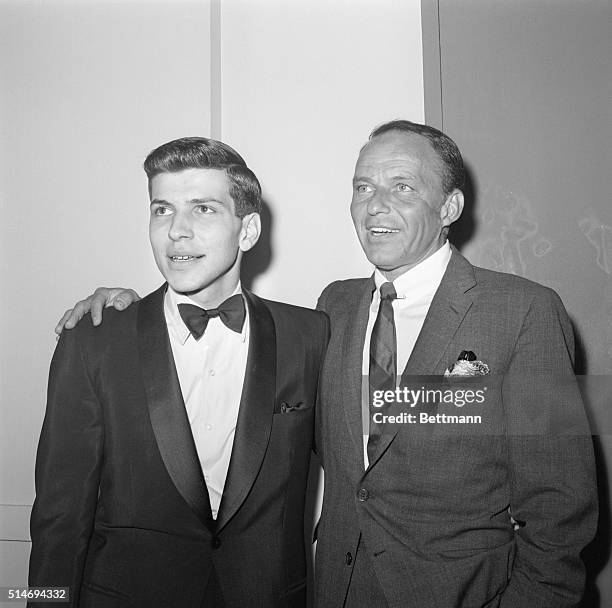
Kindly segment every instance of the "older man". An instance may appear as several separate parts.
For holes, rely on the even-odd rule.
[[[458,607],[553,608],[578,604],[585,579],[579,553],[593,536],[596,524],[596,490],[591,439],[572,371],[573,339],[571,326],[560,299],[552,290],[521,278],[474,267],[447,243],[448,228],[463,212],[463,163],[455,142],[434,128],[396,120],[377,128],[359,154],[354,177],[351,213],[362,248],[376,269],[372,278],[333,282],[322,294],[318,306],[330,316],[332,335],[320,388],[323,406],[318,430],[326,479],[316,564],[318,599],[320,606]],[[420,385],[421,375],[443,375],[460,357],[464,366],[491,375],[491,391],[479,408],[482,424],[458,429],[437,416],[435,422],[396,425],[385,430],[361,423],[372,418],[360,411],[362,377],[369,376],[370,391],[385,373],[405,386]]]
[[[447,242],[448,227],[460,217],[463,207],[463,163],[456,143],[436,129],[407,121],[393,121],[375,129],[360,153],[355,171],[351,213],[362,248],[376,269],[372,277],[334,282],[323,291],[318,305],[331,319],[332,336],[320,382],[321,409],[316,432],[325,470],[325,489],[316,560],[317,605],[321,606],[422,608],[481,607],[526,608],[575,606],[580,601],[585,577],[580,552],[594,535],[597,515],[593,451],[587,423],[572,371],[574,345],[571,325],[560,300],[552,290],[518,277],[474,267]],[[374,392],[419,386],[424,375],[440,378],[457,368],[479,375],[481,390],[491,389],[481,405],[479,423],[459,428],[447,423],[441,403],[404,424],[380,425],[370,413]],[[96,319],[107,296],[130,301],[130,293],[101,291],[93,302]],[[70,319],[71,325],[92,300],[80,303]]]

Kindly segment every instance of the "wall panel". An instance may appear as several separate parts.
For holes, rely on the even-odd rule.
[[[0,586],[25,583],[29,546],[28,517],[34,494],[33,461],[44,409],[48,367],[55,343],[53,328],[63,310],[101,283],[127,284],[147,293],[161,281],[148,247],[148,199],[142,162],[147,152],[163,141],[193,133],[209,134],[210,63],[208,2],[134,2],[45,0],[40,2],[6,1],[0,2],[0,258],[3,286],[0,296],[0,522]]]

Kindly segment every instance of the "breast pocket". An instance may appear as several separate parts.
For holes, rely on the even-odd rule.
[[[314,425],[314,419],[315,409],[312,405],[306,404],[299,407],[292,406],[285,402],[281,402],[279,411],[273,415],[272,426],[272,438],[281,440],[298,440],[304,437],[307,441],[311,441]]]
[[[281,411],[273,415],[271,435],[268,450],[269,456],[274,459],[291,463],[297,458],[301,461],[310,457],[314,436],[314,407],[310,406],[285,412]]]

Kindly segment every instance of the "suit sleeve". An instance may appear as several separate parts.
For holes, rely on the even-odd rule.
[[[29,586],[61,586],[70,588],[70,606],[77,606],[86,554],[93,525],[98,493],[102,455],[103,433],[100,405],[85,366],[79,342],[80,329],[64,331],[54,354],[50,369],[46,411],[37,452],[35,474],[36,495],[30,522],[32,545],[29,570]],[[40,605],[31,602],[32,607]]]
[[[326,350],[331,334],[329,317],[326,308],[327,295],[331,286],[332,285],[328,285],[321,294],[317,302],[316,310],[325,313],[325,327],[324,346],[322,350],[319,370],[319,374],[317,392],[316,413],[315,432],[313,442],[313,451],[318,455],[322,462],[322,466],[324,466],[321,450],[323,443],[321,439],[321,427],[320,423],[321,415],[320,411],[323,406],[321,396],[322,392],[321,388],[321,384],[322,371],[325,359]]]
[[[519,524],[516,534],[516,555],[508,586],[502,597],[501,608],[561,608],[579,605],[583,591],[585,575],[580,553],[594,536],[597,522],[597,498],[594,459],[591,435],[572,367],[573,353],[573,335],[571,325],[561,301],[553,291],[546,290],[535,297],[526,316],[503,383],[502,395],[507,424],[508,466],[511,492],[510,513]]]

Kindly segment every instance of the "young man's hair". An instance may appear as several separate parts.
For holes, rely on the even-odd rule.
[[[165,143],[149,153],[144,162],[144,168],[149,181],[158,174],[176,172],[188,169],[216,169],[225,171],[230,183],[229,193],[234,202],[236,216],[241,218],[250,213],[261,211],[261,187],[256,176],[247,166],[243,158],[232,148],[223,142],[203,137],[185,137]]]
[[[465,181],[465,171],[462,157],[456,144],[452,139],[439,130],[429,126],[404,120],[395,120],[383,124],[375,128],[370,135],[369,140],[388,132],[395,131],[418,134],[426,138],[430,143],[443,163],[442,178],[442,184],[445,194],[449,194],[455,189],[462,189]]]

